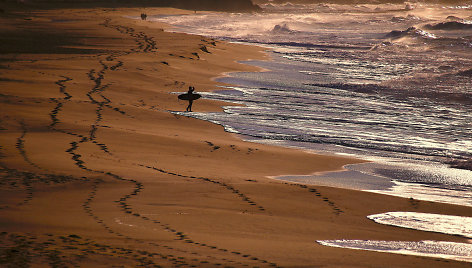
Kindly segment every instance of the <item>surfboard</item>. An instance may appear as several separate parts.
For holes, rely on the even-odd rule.
[[[178,96],[179,99],[184,100],[195,100],[200,98],[201,96],[200,94],[196,94],[192,93],[193,94],[186,93],[184,94],[182,94]]]

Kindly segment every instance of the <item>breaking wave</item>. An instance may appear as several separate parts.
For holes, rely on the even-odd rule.
[[[273,29],[272,28],[271,33],[277,34],[284,33],[292,33],[294,32],[290,29],[289,28],[287,24],[286,23],[281,25],[279,24],[275,25]]]
[[[428,24],[424,26],[425,29],[434,30],[472,30],[472,24],[464,23],[456,21],[449,21],[447,22],[443,22],[435,24]]]
[[[396,30],[392,31],[385,36],[385,38],[396,39],[402,38],[405,37],[419,37],[427,39],[436,39],[437,37],[433,34],[420,29],[418,29],[414,27],[411,27],[406,30],[402,31],[400,31]]]

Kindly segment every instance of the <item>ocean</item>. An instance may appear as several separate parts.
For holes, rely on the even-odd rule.
[[[303,149],[319,153],[358,157],[372,162],[346,166],[346,171],[317,175],[277,177],[288,181],[355,189],[416,199],[472,206],[472,81],[472,3],[455,6],[416,3],[410,4],[341,5],[331,4],[298,5],[290,4],[264,4],[262,13],[220,13],[198,12],[194,14],[166,16],[149,14],[148,20],[163,22],[173,25],[173,31],[196,34],[227,41],[261,46],[268,49],[271,61],[248,61],[244,63],[264,68],[264,72],[233,73],[217,80],[231,85],[209,93],[202,93],[204,98],[240,103],[244,106],[227,106],[222,113],[179,113],[225,126],[226,131],[238,134],[244,139],[256,142]],[[320,244],[368,250],[385,249],[390,243],[371,242],[367,245],[357,241],[336,240],[332,241],[319,241]],[[467,261],[472,261],[470,246],[457,245],[466,251],[446,252],[450,244],[443,245],[438,242],[432,246],[440,255]],[[411,251],[415,254],[431,256],[430,243],[423,240],[422,244],[398,244],[390,251]],[[428,217],[417,214],[411,221],[398,216],[393,220],[412,223]],[[455,221],[435,214],[431,223],[440,219],[450,223]],[[466,219],[460,228],[470,229]]]

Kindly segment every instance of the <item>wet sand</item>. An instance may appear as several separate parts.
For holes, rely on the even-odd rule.
[[[271,180],[268,176],[287,174],[301,175],[342,169],[344,165],[362,162],[356,159],[317,155],[289,149],[245,142],[225,132],[221,126],[173,114],[169,111],[184,111],[187,105],[170,92],[186,91],[189,86],[195,86],[197,92],[215,90],[219,84],[211,79],[226,72],[258,70],[235,61],[266,58],[261,48],[226,43],[199,36],[165,32],[165,25],[128,19],[124,15],[185,13],[189,11],[171,9],[98,9],[25,11],[20,13],[3,13],[0,18],[1,51],[0,58],[0,125],[1,129],[0,182],[0,265],[82,266],[169,267],[183,266],[198,267],[266,267],[270,266],[303,267],[470,267],[468,263],[433,258],[408,256],[325,247],[314,241],[334,239],[417,240],[467,241],[460,237],[380,225],[368,220],[365,216],[391,211],[411,211],[471,216],[471,208],[392,197],[357,191]],[[224,103],[200,99],[193,104],[194,111],[220,111]]]

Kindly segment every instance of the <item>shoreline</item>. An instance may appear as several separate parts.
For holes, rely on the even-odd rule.
[[[5,183],[1,184],[0,239],[3,247],[12,253],[7,262],[17,264],[22,262],[20,255],[27,251],[38,255],[28,261],[32,264],[58,263],[91,267],[112,264],[134,266],[144,263],[172,267],[182,265],[202,267],[227,266],[285,266],[322,265],[327,267],[380,266],[388,262],[404,267],[433,266],[468,267],[468,263],[429,258],[330,248],[316,244],[316,240],[337,239],[432,240],[467,242],[465,238],[386,226],[371,222],[365,216],[388,211],[442,212],[471,217],[470,209],[458,206],[411,200],[331,187],[294,185],[265,178],[273,174],[306,174],[312,170],[329,171],[361,160],[311,154],[302,151],[243,141],[224,131],[220,125],[168,113],[186,108],[171,92],[194,85],[198,90],[215,88],[221,83],[210,80],[216,73],[257,70],[237,62],[244,53],[257,58],[261,50],[218,41],[214,47],[206,37],[165,32],[162,26],[122,18],[122,14],[139,13],[142,9],[93,9],[87,12],[68,9],[61,12],[51,11],[27,14],[32,20],[0,18],[5,24],[0,29],[8,37],[17,37],[9,30],[19,25],[24,32],[19,42],[30,42],[28,27],[34,22],[36,29],[55,37],[38,44],[34,55],[28,46],[10,47],[1,57],[2,142],[1,171]],[[193,108],[199,112],[221,111],[222,101],[198,100]],[[64,43],[71,48],[65,53],[51,52],[51,47],[63,48]],[[73,17],[79,20],[53,24],[56,19]],[[183,12],[169,9],[152,9],[156,12]],[[14,53],[19,55],[15,61],[9,60]],[[200,48],[208,45],[208,54]]]
[[[365,162],[358,164],[351,164],[344,166],[338,170],[318,172],[302,175],[283,174],[276,176],[269,176],[270,178],[284,181],[339,188],[363,191],[395,196],[405,198],[416,198],[420,200],[466,206],[471,206],[472,204],[461,200],[457,197],[442,198],[447,193],[441,193],[441,189],[437,189],[435,194],[431,190],[431,196],[423,193],[429,186],[428,182],[422,183],[408,183],[388,175],[371,171],[368,172],[346,168],[346,166],[361,166],[369,163],[378,168],[387,168],[391,174],[397,173],[397,169],[413,172],[418,170],[409,170],[409,165],[424,165],[425,168],[433,163],[437,165],[437,169],[446,167],[450,169],[455,167],[448,161],[429,162],[425,159],[412,158],[402,161],[402,157],[385,154],[381,156],[375,156],[371,154],[348,153],[346,152],[356,150],[348,147],[340,150],[334,150],[322,145],[318,147],[314,146],[292,145],[287,142],[281,141],[273,143],[269,140],[257,137],[247,136],[234,130],[229,132],[241,136],[243,140],[250,142],[299,150],[310,153],[335,156],[351,157]],[[235,91],[241,91],[239,87],[244,88],[244,84],[238,84],[238,72],[233,72],[223,76],[219,76],[221,82],[233,85]],[[251,66],[262,69],[256,72],[270,72],[271,70],[261,66],[268,65],[263,62],[273,62],[274,58],[269,55],[270,59],[258,60],[250,60],[241,62]],[[413,188],[417,188],[417,192],[409,192],[403,193],[395,190],[395,188],[404,188],[410,184]],[[267,53],[271,53],[271,49],[266,47],[240,41],[234,43],[265,48]],[[193,117],[212,122],[218,125],[224,125],[224,123]],[[434,177],[433,171],[429,175]],[[454,194],[452,190],[449,194]],[[222,89],[223,92],[228,89]]]

